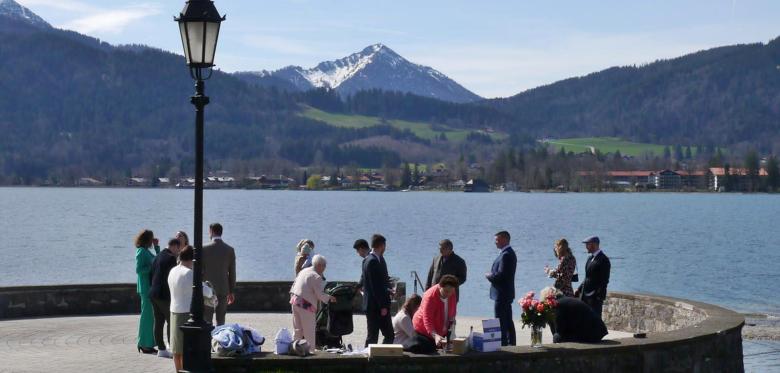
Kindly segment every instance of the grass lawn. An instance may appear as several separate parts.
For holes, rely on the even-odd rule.
[[[443,132],[449,141],[461,142],[465,140],[469,133],[474,130],[456,129],[441,125],[440,124],[435,131],[431,123],[411,121],[399,120],[394,119],[385,121],[389,125],[400,130],[408,129],[418,137],[423,139],[434,140]],[[348,128],[365,128],[380,125],[381,119],[377,117],[347,114],[338,114],[330,113],[310,107],[305,107],[300,115],[308,118],[324,122],[332,126]],[[505,134],[497,133],[492,133],[491,136],[494,140],[501,140],[507,137]]]
[[[648,153],[652,153],[657,156],[664,156],[664,145],[637,143],[611,137],[600,137],[598,138],[578,138],[547,140],[546,143],[552,145],[557,150],[563,147],[567,152],[572,151],[576,153],[591,152],[592,147],[603,153],[614,153],[619,150],[624,155],[628,155],[636,157],[641,157]],[[669,149],[673,151],[673,146]],[[694,153],[696,149],[692,149]]]

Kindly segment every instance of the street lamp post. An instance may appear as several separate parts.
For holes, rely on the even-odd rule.
[[[188,0],[179,16],[174,18],[179,25],[185,55],[191,76],[196,82],[196,94],[190,98],[196,109],[196,164],[194,210],[194,243],[193,286],[192,301],[190,307],[190,320],[181,327],[184,334],[183,372],[212,372],[210,345],[212,325],[203,320],[202,265],[203,212],[204,110],[210,99],[204,94],[204,81],[210,78],[214,64],[214,58],[221,22],[226,18],[220,15],[211,0]]]

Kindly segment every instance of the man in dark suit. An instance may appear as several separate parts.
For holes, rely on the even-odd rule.
[[[426,290],[434,284],[437,284],[443,275],[452,275],[456,277],[461,285],[466,282],[467,272],[467,267],[465,262],[461,257],[454,253],[453,243],[448,239],[444,239],[439,244],[439,252],[441,253],[434,258],[429,270],[425,286]],[[458,300],[459,298],[459,287],[456,287],[456,294]]]
[[[514,287],[517,259],[516,255],[510,244],[510,234],[504,230],[495,235],[495,242],[496,248],[500,250],[499,256],[495,260],[492,266],[491,272],[487,273],[486,278],[491,282],[490,297],[494,302],[494,311],[495,317],[499,319],[501,328],[502,342],[502,346],[512,345],[516,345],[516,337],[514,323],[512,315],[512,305],[515,295],[515,285]]]
[[[363,259],[363,262],[365,262],[365,258],[370,254],[370,248],[368,242],[364,239],[359,239],[354,242],[353,247],[356,251],[357,255]],[[356,292],[362,290],[364,281],[363,278],[363,272],[361,269],[361,277],[356,287]]]
[[[579,298],[585,303],[590,306],[596,316],[601,320],[602,314],[602,307],[607,294],[607,286],[609,281],[611,266],[609,259],[600,248],[600,241],[598,237],[593,236],[582,241],[586,245],[586,249],[590,254],[586,263],[586,277],[575,293],[575,297]]]
[[[177,259],[180,249],[180,242],[176,239],[171,239],[168,243],[168,247],[160,252],[153,261],[150,273],[150,288],[149,295],[152,302],[154,314],[154,335],[159,357],[172,357],[171,352],[167,350],[163,332],[166,323],[168,340],[170,340],[170,292],[168,284],[168,276],[170,272],[177,264]]]
[[[554,310],[555,314],[555,323],[551,324],[551,329],[554,343],[568,342],[591,343],[598,342],[609,333],[603,321],[594,314],[590,307],[578,298],[563,296],[561,292],[551,286],[542,290],[540,295],[543,300],[548,296],[552,296],[556,298],[558,305]]]
[[[377,344],[378,336],[380,329],[383,336],[383,344],[393,344],[394,332],[390,311],[391,298],[389,277],[386,262],[383,257],[386,249],[386,240],[382,235],[374,234],[371,240],[372,251],[364,258],[362,275],[363,285],[363,307],[366,315],[367,327],[366,347],[370,344]]]
[[[202,268],[204,281],[209,281],[212,285],[218,301],[215,309],[211,307],[204,307],[204,321],[211,323],[215,313],[216,315],[216,326],[223,325],[225,321],[226,309],[228,305],[233,303],[235,299],[233,291],[236,285],[236,261],[235,252],[233,248],[222,240],[223,227],[218,223],[210,224],[210,234],[212,242],[204,246],[202,250]]]

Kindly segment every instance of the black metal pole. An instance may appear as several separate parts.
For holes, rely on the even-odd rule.
[[[211,361],[210,331],[214,328],[203,320],[204,302],[202,290],[203,275],[202,267],[203,209],[204,155],[204,108],[209,102],[209,98],[204,95],[204,80],[198,79],[196,83],[196,94],[191,97],[191,103],[196,107],[196,164],[194,210],[194,250],[193,273],[193,294],[190,309],[190,320],[181,327],[184,335],[183,368],[182,372],[213,372]]]

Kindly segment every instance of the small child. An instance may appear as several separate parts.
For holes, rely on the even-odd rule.
[[[294,270],[296,275],[303,269],[312,266],[312,252],[315,246],[312,240],[306,239],[302,239],[296,247],[297,254],[295,259],[295,263]]]

